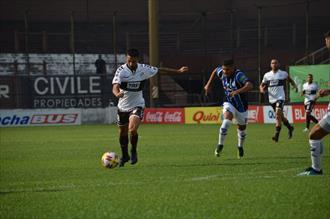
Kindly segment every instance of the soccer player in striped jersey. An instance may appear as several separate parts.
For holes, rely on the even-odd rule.
[[[159,72],[164,74],[179,73],[184,73],[188,71],[188,67],[184,66],[179,69],[176,69],[160,67],[159,68],[143,64],[138,63],[139,59],[139,52],[135,49],[129,49],[126,54],[126,63],[119,67],[116,72],[112,82],[113,86],[112,91],[115,97],[119,98],[117,115],[119,131],[119,141],[122,152],[122,155],[119,166],[125,166],[123,165],[131,159],[131,164],[135,164],[138,160],[137,153],[138,133],[137,131],[142,120],[145,104],[142,91],[146,80],[150,78]],[[129,139],[131,144],[131,156],[129,155],[128,148]],[[131,136],[128,138],[128,133]]]
[[[276,142],[278,142],[281,129],[281,122],[288,128],[288,133],[289,139],[292,138],[292,135],[294,128],[291,124],[290,126],[288,119],[284,117],[283,111],[285,99],[285,95],[284,86],[287,80],[295,89],[297,93],[298,89],[295,83],[290,77],[287,72],[283,71],[279,69],[279,63],[277,59],[271,59],[271,71],[267,72],[264,76],[262,82],[259,87],[261,93],[265,93],[268,87],[268,93],[269,101],[273,109],[276,114],[276,127],[275,135],[271,138]]]
[[[244,156],[244,150],[243,146],[246,135],[245,131],[246,129],[247,119],[248,113],[247,111],[248,107],[247,92],[253,88],[252,84],[248,77],[240,70],[235,68],[233,60],[224,60],[222,66],[214,69],[207,83],[204,88],[207,96],[207,92],[208,93],[213,80],[217,76],[221,80],[224,90],[225,97],[223,105],[223,114],[224,118],[219,132],[219,136],[218,143],[215,150],[215,155],[219,156],[223,149],[226,135],[234,117],[235,117],[237,123],[238,145],[237,143],[238,155],[239,160]]]
[[[306,127],[303,132],[307,132],[309,129],[310,125],[310,121],[313,121],[315,124],[319,122],[318,121],[312,114],[313,109],[316,101],[318,97],[317,93],[319,88],[317,84],[313,82],[313,76],[312,74],[308,74],[307,78],[307,82],[303,84],[303,90],[302,88],[301,96],[304,96],[304,102],[306,118]]]

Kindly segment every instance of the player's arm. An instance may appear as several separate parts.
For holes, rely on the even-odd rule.
[[[112,93],[113,91],[114,96],[117,96],[115,97],[120,98],[124,96],[124,94],[121,90],[120,92],[120,85],[118,84],[113,84]]]
[[[253,84],[249,81],[247,81],[242,88],[239,89],[231,92],[230,95],[232,97],[238,94],[247,92],[253,89]]]
[[[216,75],[217,69],[216,67],[212,72],[209,79],[207,83],[204,87],[205,95],[207,95],[209,91],[213,81]]]
[[[189,68],[186,66],[182,66],[181,68],[177,69],[170,68],[164,67],[159,67],[158,69],[158,73],[163,74],[179,74],[188,72]]]
[[[330,95],[330,89],[320,89],[318,93],[320,97],[324,97],[325,96]]]
[[[267,88],[267,84],[263,82],[259,85],[259,89],[260,93],[265,93]]]
[[[288,75],[287,79],[290,84],[294,87],[296,93],[297,91],[298,93],[298,88],[296,84],[292,78]]]
[[[303,90],[300,92],[300,96],[304,96],[305,94],[305,90]]]

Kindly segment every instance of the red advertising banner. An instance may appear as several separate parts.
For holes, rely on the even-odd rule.
[[[306,116],[305,112],[304,105],[292,105],[292,109],[293,119],[294,123],[301,123],[305,122]],[[312,113],[318,120],[322,119],[323,117],[327,112],[327,105],[323,104],[316,104]]]
[[[250,105],[248,108],[248,123],[264,123],[263,108],[263,106],[256,106]]]
[[[185,123],[185,121],[184,108],[146,108],[144,111],[144,116],[142,121],[143,123],[152,124],[181,124]]]

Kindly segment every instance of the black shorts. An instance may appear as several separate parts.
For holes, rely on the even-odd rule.
[[[273,109],[275,113],[276,111],[276,109],[280,109],[283,113],[284,104],[284,100],[277,100],[276,102],[271,104],[271,105]]]
[[[311,101],[307,102],[304,106],[305,106],[305,110],[306,112],[310,112],[310,114],[313,110],[315,103],[315,101]]]
[[[118,126],[121,126],[128,125],[129,121],[129,118],[132,116],[136,116],[140,118],[141,121],[143,118],[144,113],[144,109],[141,107],[137,107],[127,112],[121,112],[119,109],[117,112],[117,122]]]

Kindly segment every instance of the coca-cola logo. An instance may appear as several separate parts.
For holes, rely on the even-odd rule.
[[[182,122],[182,119],[183,117],[181,112],[167,112],[165,113],[164,122],[172,122],[177,123]]]
[[[145,118],[147,119],[144,119],[148,122],[162,122],[163,114],[163,112],[147,112]]]
[[[193,116],[193,121],[197,122],[199,124],[202,122],[207,122],[205,121],[211,122],[218,121],[220,117],[220,113],[215,114],[213,113],[208,113],[206,114],[202,111],[197,111]]]
[[[182,123],[183,121],[183,113],[179,111],[172,111],[174,112],[168,111],[149,111],[145,112],[145,117],[144,122],[151,123]]]

